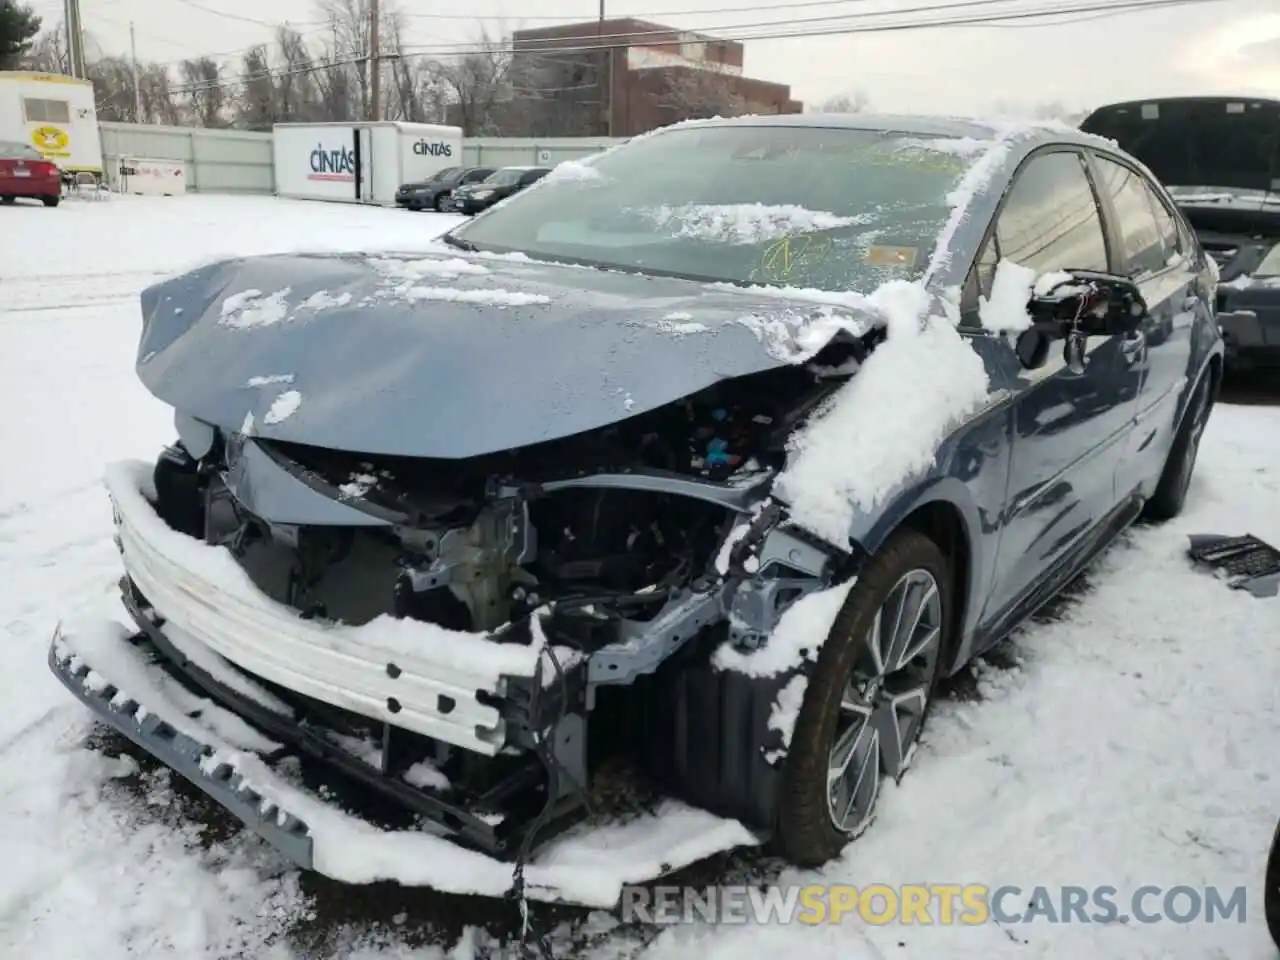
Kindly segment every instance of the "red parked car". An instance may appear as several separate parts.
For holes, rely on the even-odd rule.
[[[11,204],[19,197],[41,200],[47,207],[57,207],[61,196],[61,174],[56,164],[45,160],[33,147],[18,142],[0,141],[0,203]]]

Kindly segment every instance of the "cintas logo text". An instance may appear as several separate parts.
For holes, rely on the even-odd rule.
[[[430,142],[424,139],[420,139],[413,146],[413,153],[418,156],[446,157],[447,158],[452,156],[452,145],[444,141]]]
[[[319,144],[309,155],[311,173],[307,179],[318,180],[349,181],[354,179],[355,171],[355,155],[352,149],[344,147],[333,149],[326,149],[323,144]]]

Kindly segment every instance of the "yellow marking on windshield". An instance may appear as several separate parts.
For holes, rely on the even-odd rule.
[[[800,266],[812,266],[822,262],[830,255],[833,245],[830,237],[819,237],[803,234],[795,234],[783,237],[771,244],[765,251],[755,272],[760,279],[776,282],[786,281]]]
[[[909,267],[914,266],[918,255],[918,248],[903,246],[884,246],[874,245],[869,247],[864,257],[864,261],[868,266],[883,267]]]

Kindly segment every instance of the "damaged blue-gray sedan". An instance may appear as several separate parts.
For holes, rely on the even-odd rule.
[[[52,670],[96,715],[201,788],[298,863],[352,883],[384,878],[453,890],[612,904],[621,888],[728,847],[770,841],[795,864],[822,864],[870,824],[881,782],[905,772],[939,681],[1006,636],[1138,518],[1167,519],[1181,511],[1220,377],[1223,347],[1213,319],[1216,270],[1162,185],[1112,143],[1062,128],[907,118],[793,116],[682,123],[573,164],[448,234],[430,253],[260,256],[208,265],[144,291],[137,375],[175,414],[177,441],[154,462],[114,464],[107,473],[131,626],[62,624],[49,652]]]

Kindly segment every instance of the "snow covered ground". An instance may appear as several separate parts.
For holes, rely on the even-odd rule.
[[[1189,569],[1183,557],[1187,532],[1249,533],[1280,544],[1280,407],[1223,405],[1213,415],[1185,517],[1165,528],[1135,530],[1089,574],[1090,588],[1060,621],[1030,626],[1011,645],[1017,665],[979,669],[979,698],[948,701],[935,713],[914,768],[900,788],[885,790],[875,826],[822,874],[784,874],[797,882],[1114,886],[1123,897],[1142,885],[1250,888],[1247,923],[875,927],[851,920],[833,927],[696,927],[667,931],[646,945],[598,915],[586,927],[600,933],[591,956],[645,955],[649,960],[770,954],[785,957],[1020,958],[1275,957],[1262,921],[1261,872],[1280,802],[1272,751],[1280,738],[1279,600],[1254,600]],[[421,248],[451,217],[266,199],[191,197],[6,207],[0,218],[0,539],[0,814],[0,956],[71,958],[255,956],[278,960],[306,955],[307,932],[335,922],[325,913],[346,894],[320,894],[255,840],[231,831],[208,842],[162,776],[129,788],[136,766],[83,748],[89,716],[54,680],[44,665],[50,631],[60,617],[101,606],[111,610],[118,565],[100,479],[105,461],[153,455],[172,436],[170,415],[133,377],[138,290],[167,272],[220,255],[307,249]],[[421,920],[377,903],[341,937],[343,956],[467,960],[485,934],[472,929],[458,945],[411,947],[399,931]]]

